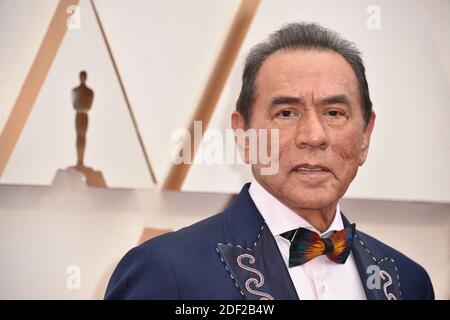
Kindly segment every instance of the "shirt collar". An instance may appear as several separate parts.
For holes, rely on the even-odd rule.
[[[314,231],[322,236],[327,236],[331,231],[335,231],[343,229],[343,223],[340,211],[339,203],[337,204],[336,211],[332,222],[329,227],[325,232],[321,233],[317,230],[308,222],[303,218],[276,198],[263,187],[253,178],[249,189],[249,193],[257,208],[263,217],[267,225],[274,236],[279,235],[285,232],[302,227]]]

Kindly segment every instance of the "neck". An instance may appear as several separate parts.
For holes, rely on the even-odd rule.
[[[293,211],[300,216],[318,231],[322,233],[326,231],[330,226],[335,216],[338,200],[327,206],[320,208],[316,208],[312,209],[299,207],[285,202],[267,189],[263,185],[258,179],[255,179],[256,182],[269,193]]]
[[[314,227],[317,230],[322,233],[326,231],[330,226],[335,216],[337,203],[335,203],[332,205],[324,208],[316,209],[290,208],[295,212]]]

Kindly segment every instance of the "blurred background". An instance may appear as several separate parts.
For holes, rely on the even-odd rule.
[[[368,159],[342,201],[341,209],[358,227],[401,251],[425,267],[431,277],[437,299],[450,299],[450,89],[450,0],[343,0],[188,0],[0,0],[0,299],[101,299],[112,271],[119,260],[129,249],[156,235],[186,226],[223,210],[251,177],[249,166],[237,163],[199,163],[214,135],[200,137],[194,164],[178,166],[172,161],[180,142],[173,138],[178,129],[193,134],[193,120],[203,121],[203,131],[217,129],[225,136],[240,88],[240,80],[245,56],[249,49],[286,23],[302,21],[317,22],[336,31],[356,44],[363,53],[371,95],[377,117]],[[87,134],[84,162],[90,173],[73,167],[77,162],[75,119],[72,90],[80,85],[79,72],[87,71],[86,84],[94,93]],[[223,152],[233,152],[234,146],[223,139]]]

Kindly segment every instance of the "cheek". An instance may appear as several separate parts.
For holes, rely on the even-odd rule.
[[[300,159],[296,159],[294,155],[298,155],[299,152],[295,144],[295,136],[288,130],[280,130],[279,137],[279,150],[280,168],[283,174],[287,174],[291,167]]]
[[[347,133],[349,134],[336,135],[333,145],[334,153],[338,155],[339,166],[347,169],[344,171],[353,171],[357,170],[360,162],[361,154],[361,149],[362,137],[354,133]]]

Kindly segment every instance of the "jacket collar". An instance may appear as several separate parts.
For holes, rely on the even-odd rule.
[[[393,258],[387,257],[379,250],[379,246],[373,238],[358,230],[356,230],[352,246],[352,251],[354,258],[365,293],[368,300],[398,300],[402,298],[402,295],[400,286],[398,269]],[[350,226],[350,223],[341,211],[344,227]]]

